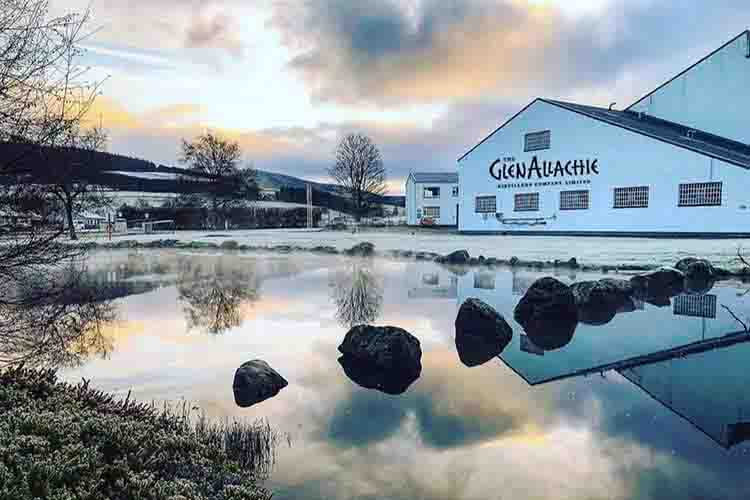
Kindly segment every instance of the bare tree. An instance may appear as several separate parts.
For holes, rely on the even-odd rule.
[[[339,323],[345,327],[374,323],[381,311],[383,302],[383,287],[373,270],[355,263],[347,272],[340,272],[335,275],[332,293],[332,298],[337,307],[336,316]]]
[[[191,272],[183,274],[178,285],[179,299],[182,303],[189,329],[197,330],[216,335],[223,333],[232,328],[240,326],[243,320],[241,309],[242,304],[248,302],[256,300],[258,287],[254,275],[236,270],[227,273],[219,265],[214,273],[207,276],[203,274],[200,267],[195,268]]]
[[[51,194],[46,183],[38,181],[38,172],[56,167],[44,161],[43,155],[67,143],[68,138],[77,130],[99,91],[99,83],[85,81],[86,69],[77,63],[81,54],[80,44],[87,36],[84,30],[89,16],[87,12],[56,17],[50,15],[49,0],[0,0],[0,174],[0,218],[26,222],[5,224],[0,234],[0,361],[39,359],[52,352],[58,360],[76,350],[73,341],[81,341],[79,352],[86,345],[92,345],[92,320],[106,315],[104,304],[95,301],[73,302],[66,293],[76,286],[75,271],[85,250],[82,246],[67,245],[60,241],[64,230],[46,224],[32,211],[34,206],[42,208],[48,205]]]
[[[362,216],[372,203],[373,199],[384,194],[386,190],[385,178],[386,174],[380,151],[370,138],[361,134],[349,134],[343,138],[336,150],[336,160],[334,166],[328,170],[329,175],[350,195],[353,203],[357,220]]]
[[[203,194],[190,196],[192,203],[198,198],[208,204],[214,218],[212,225],[216,225],[218,217],[225,216],[230,208],[242,205],[249,201],[257,198],[258,190],[255,180],[256,174],[254,169],[248,166],[243,168],[239,167],[242,157],[241,148],[237,142],[228,140],[208,130],[190,142],[183,140],[181,150],[180,162],[186,165],[192,172],[205,176],[209,181]]]
[[[54,17],[49,14],[48,0],[0,0],[0,145],[4,146],[0,159],[0,174],[4,179],[0,201],[0,214],[11,214],[23,217],[33,217],[21,202],[30,198],[45,200],[50,195],[45,186],[33,180],[40,167],[40,154],[45,149],[64,145],[72,130],[76,130],[98,92],[99,84],[85,81],[85,69],[76,63],[81,54],[80,43],[88,35],[84,32],[89,12]],[[83,249],[61,244],[58,240],[63,230],[38,224],[24,225],[6,226],[0,248],[0,282],[18,283],[18,278],[28,275],[25,270],[60,264],[80,255]]]
[[[65,140],[65,147],[54,150],[48,160],[50,168],[41,175],[48,187],[49,191],[62,207],[70,239],[75,241],[77,237],[74,221],[74,214],[80,214],[89,211],[97,211],[110,208],[111,200],[103,186],[89,182],[97,161],[97,152],[105,150],[107,142],[107,134],[101,127],[96,127],[83,131],[79,131],[77,126],[69,131],[68,136]],[[56,154],[61,150],[63,154]]]

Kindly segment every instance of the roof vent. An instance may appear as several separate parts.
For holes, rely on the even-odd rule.
[[[695,139],[696,130],[692,129],[688,129],[686,133],[686,137],[689,139]]]

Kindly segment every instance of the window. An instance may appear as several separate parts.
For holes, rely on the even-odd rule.
[[[529,133],[525,135],[524,150],[525,152],[529,152],[550,149],[551,145],[551,133],[549,130],[539,132]]]
[[[649,186],[641,186],[638,187],[614,188],[614,199],[613,208],[648,208],[649,204]]]
[[[440,218],[440,207],[424,207],[424,217],[427,218],[431,218],[435,219]]]
[[[679,207],[685,207],[710,206],[721,206],[722,202],[722,182],[711,182],[705,183],[679,184]]]
[[[476,204],[475,213],[496,213],[496,196],[480,196],[476,198]]]
[[[589,209],[589,190],[578,190],[576,191],[562,191],[560,194],[560,210],[585,210]]]
[[[717,307],[717,295],[708,294],[703,296],[693,295],[682,295],[675,298],[673,309],[674,315],[707,318],[715,319]]]
[[[425,187],[423,193],[423,197],[426,199],[439,198],[440,196],[440,188],[438,187]]]
[[[452,189],[452,196],[454,197],[458,197],[459,195],[459,188],[458,186],[454,186]]]
[[[526,212],[539,211],[539,193],[526,193],[522,194],[516,194],[515,199],[514,212]]]
[[[484,273],[478,272],[474,274],[474,288],[484,290],[495,290],[496,287],[495,282],[495,273]]]

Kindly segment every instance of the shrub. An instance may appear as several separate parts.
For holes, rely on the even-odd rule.
[[[266,477],[273,463],[273,449],[277,438],[267,423],[212,423],[202,417],[195,422],[183,405],[181,413],[168,409],[161,410],[129,399],[118,400],[110,395],[88,388],[88,382],[72,385],[58,382],[53,370],[27,370],[22,367],[5,370],[0,376],[0,498],[26,499],[39,498],[62,499],[252,499],[269,499],[272,495],[259,484]]]

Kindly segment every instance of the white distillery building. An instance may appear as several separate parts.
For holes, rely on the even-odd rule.
[[[457,173],[439,173],[435,172],[429,173],[410,173],[407,179],[405,188],[406,196],[406,204],[407,224],[411,226],[426,224],[440,226],[456,226],[458,222],[459,192],[459,179]]]
[[[624,110],[617,110],[537,98],[457,161],[461,189],[459,231],[469,233],[502,233],[590,235],[716,237],[750,236],[750,34],[747,30]]]

